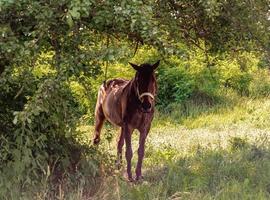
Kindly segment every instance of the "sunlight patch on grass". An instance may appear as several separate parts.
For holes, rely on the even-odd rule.
[[[187,117],[175,118],[173,123],[177,124],[177,122],[190,129],[203,128],[218,130],[222,130],[227,127],[231,127],[239,124],[243,124],[247,125],[251,127],[257,128],[270,129],[269,123],[270,117],[269,109],[270,110],[270,99],[262,99],[248,100],[243,98],[239,100],[234,106],[225,106],[224,108],[209,110],[200,114],[193,115],[191,114]],[[155,124],[159,124],[159,118],[157,118]],[[177,113],[179,111],[175,110],[173,112]]]

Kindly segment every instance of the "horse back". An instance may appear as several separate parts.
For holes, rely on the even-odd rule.
[[[127,98],[127,94],[125,89],[127,85],[129,82],[128,80],[117,78],[119,79],[115,79],[109,80],[103,84],[100,88],[98,95],[97,103],[96,108],[96,114],[102,111],[106,119],[111,122],[111,123],[116,125],[121,126],[126,105]]]
[[[110,88],[117,86],[121,86],[119,87],[126,85],[128,82],[128,80],[120,78],[115,78],[117,79],[112,79],[107,81],[103,83],[103,86],[105,89],[106,90],[112,89]]]

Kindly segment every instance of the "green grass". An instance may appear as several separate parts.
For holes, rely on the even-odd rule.
[[[235,96],[236,97],[230,97],[230,99],[225,99],[221,102],[212,105],[200,104],[195,104],[192,102],[187,102],[185,107],[183,109],[183,105],[173,105],[165,115],[160,113],[157,114],[158,118],[154,122],[155,125],[161,125],[166,126],[172,124],[178,125],[180,124],[188,129],[205,128],[217,130],[223,130],[224,128],[241,125],[247,126],[255,128],[265,129],[269,129],[270,112],[267,111],[270,110],[270,102],[269,98],[250,99],[251,98]]]
[[[235,128],[228,130],[214,132],[206,129],[199,129],[189,130],[181,127],[163,128],[156,127],[152,131],[147,142],[146,156],[144,164],[144,172],[145,178],[143,182],[139,184],[131,184],[122,179],[122,174],[104,179],[105,184],[94,197],[97,199],[106,199],[107,196],[111,199],[270,199],[270,160],[269,139],[270,133],[266,131],[254,129],[243,129]]]
[[[103,179],[104,184],[94,196],[94,199],[188,199],[270,199],[270,133],[269,129],[270,109],[270,99],[259,99],[255,100],[245,99],[241,99],[232,106],[227,106],[217,109],[215,108],[207,112],[198,112],[198,108],[196,108],[196,114],[187,117],[177,118],[183,123],[178,125],[176,119],[164,121],[164,116],[158,116],[150,133],[147,142],[146,154],[144,162],[144,173],[145,177],[144,181],[138,184],[134,184],[128,183],[122,178],[124,170],[119,174]],[[134,134],[134,142],[133,149],[136,150],[138,137]],[[177,116],[177,113],[170,113]],[[134,158],[136,161],[136,153]]]
[[[124,168],[120,171],[115,170],[113,162],[103,161],[96,170],[96,178],[84,175],[88,173],[93,174],[93,165],[90,160],[84,160],[84,172],[79,171],[74,175],[67,174],[60,184],[52,185],[44,179],[44,183],[20,195],[22,199],[79,199],[119,199],[130,200],[175,199],[270,199],[270,124],[270,99],[252,99],[241,98],[234,102],[210,106],[198,106],[190,105],[188,109],[189,115],[183,115],[180,110],[174,109],[174,111],[166,114],[157,113],[147,140],[143,170],[144,180],[139,183],[129,183],[123,178]],[[106,125],[102,133],[102,142],[98,150],[108,153],[114,161],[116,153],[116,136],[119,130]],[[88,140],[94,130],[92,126],[83,125],[78,128],[85,136],[81,140]],[[137,158],[138,136],[136,132],[133,136],[133,148],[134,152],[133,163],[133,172]],[[18,199],[15,194],[11,199]]]
[[[225,127],[237,125],[241,124],[247,126],[257,128],[270,129],[269,123],[270,117],[269,109],[270,111],[270,101],[267,99],[256,99],[254,100],[247,99],[238,101],[236,105],[232,107],[229,107],[218,110],[218,112],[215,112],[203,114],[198,117],[189,117],[182,122],[186,127],[193,128],[205,127],[217,129],[222,129]]]

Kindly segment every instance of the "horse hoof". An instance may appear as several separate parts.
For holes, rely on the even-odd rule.
[[[134,180],[139,181],[143,181],[144,177],[142,176],[136,176],[136,179]]]
[[[122,162],[118,160],[115,160],[115,165],[117,170],[120,170],[122,167]]]
[[[100,140],[100,138],[95,138],[93,142],[95,145],[99,144]]]
[[[121,164],[117,163],[116,164],[116,168],[117,170],[121,170],[122,166]]]
[[[132,176],[130,176],[125,173],[124,176],[124,178],[127,180],[125,181],[131,182],[129,183],[135,182],[135,181]]]
[[[128,181],[132,183],[136,181],[131,177],[128,177]]]

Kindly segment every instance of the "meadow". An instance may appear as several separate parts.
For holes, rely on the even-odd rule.
[[[257,99],[241,98],[231,105],[219,105],[215,108],[195,107],[190,107],[189,116],[183,116],[179,119],[180,112],[176,109],[169,115],[177,118],[166,118],[166,114],[157,113],[147,140],[143,171],[144,180],[138,183],[130,183],[124,178],[125,166],[119,171],[114,165],[114,160],[116,156],[116,140],[119,130],[107,124],[102,133],[102,143],[98,148],[111,157],[110,165],[107,160],[98,167],[96,181],[90,181],[78,171],[76,185],[72,184],[71,177],[66,179],[57,188],[49,187],[44,190],[39,190],[35,195],[36,199],[42,199],[51,195],[58,199],[132,199],[136,200],[155,199],[168,199],[172,200],[189,199],[270,199],[270,193],[270,128],[268,123],[270,118],[270,100],[266,98]],[[93,131],[93,126],[84,126],[78,127],[90,144],[89,136]],[[135,131],[133,135],[133,148],[134,152],[133,167],[136,163],[136,149],[138,145],[138,135]],[[181,119],[181,124],[177,120]]]
[[[248,100],[242,99],[234,106],[229,108],[217,110],[214,112],[205,113],[195,117],[186,118],[182,124],[156,119],[147,141],[146,156],[144,164],[144,173],[145,177],[144,181],[138,184],[131,184],[122,179],[121,172],[117,172],[115,176],[104,177],[103,184],[95,195],[96,199],[207,199],[270,199],[270,184],[269,180],[270,174],[270,131],[268,123],[270,118],[269,110],[270,108],[270,99]],[[109,143],[104,142],[104,146],[109,150],[116,149],[111,147]],[[134,150],[137,146],[135,141]]]

